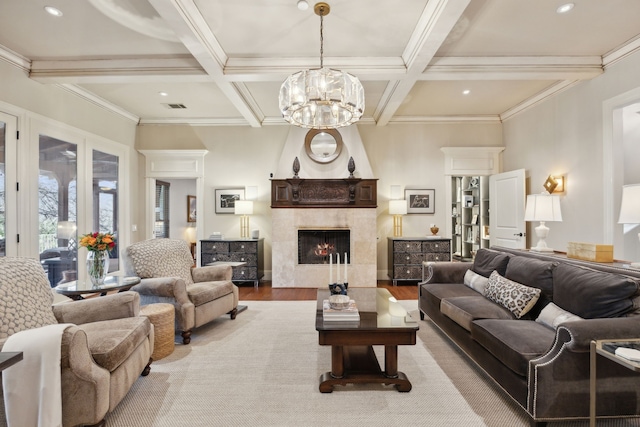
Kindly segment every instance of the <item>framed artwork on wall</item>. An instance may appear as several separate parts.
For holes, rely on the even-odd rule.
[[[234,189],[215,189],[215,214],[234,214],[235,204],[236,200],[243,200],[245,196],[245,190],[242,188],[238,188]]]
[[[197,215],[196,208],[196,196],[188,195],[187,198],[187,222],[196,222]]]
[[[405,198],[407,202],[407,214],[435,214],[435,189],[405,189]]]

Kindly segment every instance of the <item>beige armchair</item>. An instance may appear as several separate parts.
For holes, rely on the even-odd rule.
[[[130,291],[107,296],[63,303],[52,306],[53,296],[47,277],[39,262],[35,259],[4,257],[0,260],[0,346],[1,349],[10,335],[26,330],[58,323],[72,323],[63,333],[61,344],[61,362],[62,420],[63,426],[102,425],[107,414],[113,410],[128,392],[138,376],[149,374],[153,347],[153,329],[147,317],[138,316],[140,299],[138,294]]]
[[[142,279],[140,283],[130,289],[140,293],[142,305],[161,302],[174,304],[177,333],[181,333],[184,345],[190,343],[192,330],[205,324],[224,314],[230,314],[231,319],[235,319],[237,313],[238,297],[238,288],[232,283],[232,267],[225,265],[194,268],[194,263],[188,243],[182,240],[161,238],[147,240],[135,243],[126,248],[122,256],[127,274],[138,276]]]

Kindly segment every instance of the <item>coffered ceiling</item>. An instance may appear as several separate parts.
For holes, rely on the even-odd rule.
[[[319,66],[320,38],[320,18],[313,13],[314,0],[307,10],[299,10],[294,0],[2,0],[0,19],[0,58],[26,70],[31,78],[43,84],[57,85],[139,123],[180,123],[200,125],[245,125],[254,127],[285,123],[278,110],[278,94],[281,83],[290,73]],[[324,20],[324,64],[332,68],[343,69],[359,77],[365,89],[366,107],[362,122],[375,124],[473,121],[500,122],[576,83],[604,73],[608,66],[640,48],[640,0],[572,0],[576,7],[562,15],[555,11],[565,0],[330,0],[331,12]],[[45,12],[44,6],[55,6],[64,14],[57,18]]]

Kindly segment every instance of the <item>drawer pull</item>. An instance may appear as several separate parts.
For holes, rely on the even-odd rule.
[[[243,245],[241,245],[241,249],[244,249],[246,247]]]
[[[406,260],[410,260],[410,257],[408,256],[407,255]]]
[[[242,259],[241,257],[241,261],[244,262],[245,260],[244,256]]]
[[[410,270],[407,270],[406,273],[409,274],[410,272]]]

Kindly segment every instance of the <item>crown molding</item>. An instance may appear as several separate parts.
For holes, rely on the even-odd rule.
[[[2,45],[0,45],[0,60],[3,60],[16,67],[28,73],[31,68],[31,61],[27,58],[13,51]]]
[[[56,86],[81,98],[110,112],[118,115],[139,124],[140,119],[138,116],[90,92],[78,86],[70,84],[57,84]]]
[[[551,86],[501,114],[500,117],[503,122],[510,119],[516,115],[538,104],[579,83],[579,80],[565,80],[557,83]]]

